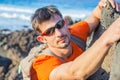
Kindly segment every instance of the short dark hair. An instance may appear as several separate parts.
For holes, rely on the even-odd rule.
[[[41,33],[41,30],[39,28],[39,24],[41,24],[43,22],[48,20],[56,14],[60,16],[62,19],[62,14],[60,12],[56,7],[57,6],[52,5],[48,5],[50,6],[47,6],[37,9],[33,15],[31,19],[32,26],[35,31],[39,33]]]

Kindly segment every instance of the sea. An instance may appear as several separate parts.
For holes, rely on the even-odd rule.
[[[54,5],[60,10],[64,17],[65,16],[70,16],[73,20],[74,21],[79,19],[83,19],[90,15],[93,10],[97,4],[98,4],[99,0],[0,0],[0,30],[4,29],[12,31],[18,30],[29,29],[33,28],[31,26],[31,17],[35,11],[36,9],[49,5]]]

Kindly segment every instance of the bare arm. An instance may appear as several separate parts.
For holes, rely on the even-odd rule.
[[[97,70],[100,66],[105,56],[107,51],[110,46],[105,45],[107,44],[102,43],[102,41],[98,40],[95,44],[81,55],[73,61],[66,63],[65,63],[54,69],[51,73],[50,80],[77,80],[77,79],[81,80],[85,80]]]
[[[92,46],[81,55],[78,57],[73,61],[65,63],[59,66],[52,71],[50,75],[50,80],[79,80],[77,79],[81,80],[85,80],[97,70],[101,65],[103,61],[105,56],[108,53],[106,53],[113,43],[119,40],[120,40],[120,18],[116,20],[103,34]]]
[[[98,26],[101,14],[99,13],[101,13],[101,9],[97,6],[89,17],[84,20],[89,24],[90,29],[90,33],[91,32]]]

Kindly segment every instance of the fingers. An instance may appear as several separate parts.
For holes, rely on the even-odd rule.
[[[116,9],[116,11],[118,11],[119,13],[120,9],[120,3],[119,3],[114,0],[109,0],[110,4],[111,2],[112,7]]]
[[[116,11],[120,12],[120,3],[119,3],[114,0],[108,0],[109,2],[111,3],[112,7],[116,9]],[[103,0],[101,0],[99,3],[99,7],[101,8],[106,6],[106,2],[107,0]]]
[[[120,3],[116,3],[118,2],[114,3],[116,4],[116,11],[120,12]]]
[[[116,7],[116,11],[119,11],[119,5],[118,7],[117,3],[115,3]]]
[[[115,0],[109,0],[109,1],[111,4],[114,9],[116,7],[116,3]]]
[[[104,8],[106,5],[106,0],[101,0],[98,5],[98,6],[101,10],[103,6]]]

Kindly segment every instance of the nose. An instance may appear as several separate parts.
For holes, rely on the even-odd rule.
[[[62,36],[62,32],[61,29],[57,29],[56,27],[55,31],[55,35],[58,37],[61,37]]]

